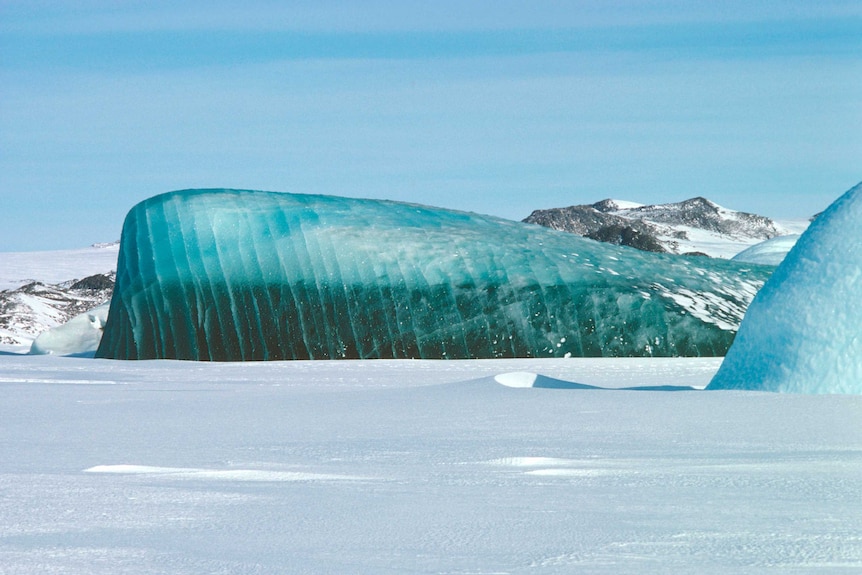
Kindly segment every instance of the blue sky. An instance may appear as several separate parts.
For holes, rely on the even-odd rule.
[[[53,2],[0,0],[0,251],[59,249],[118,239],[124,215],[134,203],[163,191],[193,187],[228,187],[404,200],[522,219],[534,209],[593,202],[608,197],[651,203],[677,201],[702,194],[727,207],[778,217],[808,217],[862,179],[862,8],[858,1],[592,2],[439,1],[435,2]]]

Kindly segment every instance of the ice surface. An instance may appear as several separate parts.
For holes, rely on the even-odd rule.
[[[791,234],[790,235],[778,236],[754,245],[738,253],[732,258],[734,261],[745,262],[777,266],[781,263],[798,240],[801,235]]]
[[[272,574],[567,574],[624,575],[649,573],[843,575],[862,572],[862,396],[823,396],[740,392],[678,393],[507,388],[492,381],[497,374],[521,372],[605,387],[672,384],[704,387],[719,364],[718,358],[596,358],[447,361],[320,361],[220,363],[162,361],[126,362],[18,355],[0,357],[0,570],[5,575]]]
[[[98,357],[131,359],[164,358],[215,360],[366,358],[451,358],[603,356],[701,356],[725,354],[748,303],[773,269],[708,259],[657,255],[600,243],[540,227],[473,214],[392,202],[231,190],[189,190],[156,196],[134,207],[125,221],[119,257],[117,283]]]
[[[85,313],[79,315],[65,323],[41,333],[34,341],[30,349],[30,354],[85,355],[94,355],[102,336],[102,330],[106,322],[109,308],[109,304],[105,303]]]
[[[736,339],[709,388],[714,389],[751,389],[805,393],[841,393],[862,394],[862,224],[862,183],[848,191],[816,219],[798,241],[750,306]]]

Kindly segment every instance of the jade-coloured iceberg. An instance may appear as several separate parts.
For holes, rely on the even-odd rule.
[[[97,357],[132,359],[168,358],[217,361],[358,358],[463,358],[609,356],[713,356],[725,354],[748,304],[773,268],[704,258],[653,254],[601,243],[530,224],[405,203],[238,190],[186,190],[155,196],[135,206],[125,219],[118,262],[117,283]]]

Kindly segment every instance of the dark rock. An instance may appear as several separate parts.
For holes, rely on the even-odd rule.
[[[96,274],[77,281],[70,286],[70,289],[77,290],[86,290],[93,291],[112,290],[114,286],[114,281],[111,276],[107,274]]]
[[[635,229],[631,226],[627,225],[612,224],[600,228],[594,232],[587,233],[585,237],[599,241],[613,244],[631,247],[644,251],[659,253],[666,253],[667,250],[660,244],[654,236]]]
[[[770,219],[759,215],[725,209],[703,197],[696,197],[683,202],[638,206],[607,199],[588,205],[579,205],[535,211],[523,221],[579,235],[600,241],[633,247],[646,251],[679,253],[679,241],[689,241],[686,229],[691,228],[702,230],[736,240],[745,238],[755,241],[765,240],[781,234],[779,227]]]

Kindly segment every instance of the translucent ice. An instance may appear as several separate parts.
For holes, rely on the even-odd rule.
[[[710,385],[710,389],[747,389],[807,393],[845,393],[862,394],[862,183],[847,192],[813,222],[751,304],[735,341]]]
[[[724,355],[746,308],[773,268],[702,258],[659,255],[600,243],[533,225],[406,203],[232,190],[189,190],[159,195],[135,206],[124,221],[116,284],[105,333],[96,356],[112,358],[169,358],[215,360],[358,358],[458,358],[612,356],[687,356]]]
[[[777,236],[754,245],[736,254],[732,259],[736,261],[772,265],[776,266],[780,264],[798,240],[800,236],[796,234],[791,235]]]

